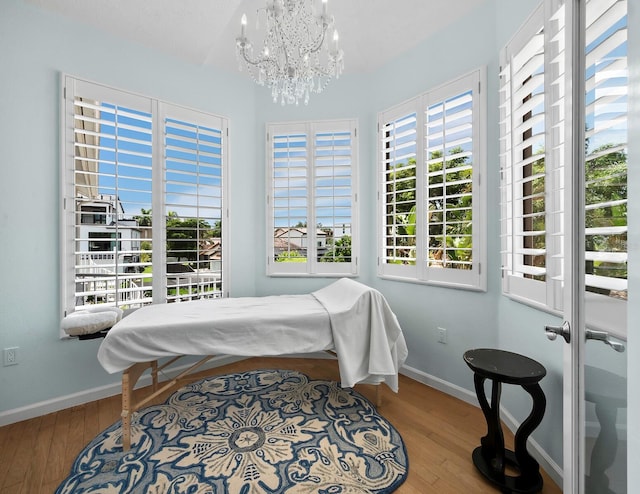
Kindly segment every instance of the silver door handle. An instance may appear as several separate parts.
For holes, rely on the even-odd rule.
[[[610,346],[617,352],[625,352],[625,345],[612,339],[608,333],[604,331],[598,331],[587,329],[585,331],[586,339],[599,340]]]
[[[548,339],[552,341],[556,339],[558,335],[562,336],[566,343],[570,343],[571,337],[570,330],[570,326],[568,322],[564,320],[562,326],[545,326],[545,332]]]

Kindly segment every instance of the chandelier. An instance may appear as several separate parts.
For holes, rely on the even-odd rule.
[[[339,47],[338,34],[334,27],[334,18],[327,13],[327,0],[322,0],[321,13],[317,13],[313,6],[313,0],[266,0],[266,7],[257,10],[258,24],[262,12],[266,18],[266,33],[261,49],[254,55],[253,46],[246,36],[247,17],[243,14],[241,22],[241,33],[236,39],[236,54],[241,68],[244,64],[253,80],[260,85],[270,87],[274,103],[280,100],[281,104],[298,104],[301,99],[308,105],[310,93],[321,93],[333,77],[338,78],[343,69],[343,52]],[[327,40],[329,32],[332,32],[331,41]]]

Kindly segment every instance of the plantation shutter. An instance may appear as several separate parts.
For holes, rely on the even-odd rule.
[[[379,192],[382,214],[381,234],[382,241],[380,258],[378,263],[379,273],[383,275],[410,277],[417,278],[416,257],[418,248],[416,230],[417,220],[421,213],[418,209],[417,168],[417,153],[418,133],[416,104],[415,100],[382,114],[378,121],[380,139],[381,187]]]
[[[426,271],[423,277],[432,282],[442,282],[475,286],[479,286],[481,237],[474,229],[474,217],[481,216],[480,181],[481,148],[479,113],[480,72],[475,72],[427,93],[423,105],[425,109],[425,203],[426,217],[424,266]]]
[[[167,249],[166,258],[167,300],[189,300],[197,298],[216,298],[222,296],[222,260],[223,184],[223,140],[225,139],[226,123],[223,119],[191,110],[166,105],[162,107],[166,113],[163,118],[164,125],[165,155],[165,212]]]
[[[308,142],[309,138],[307,133],[294,129],[289,130],[285,127],[280,127],[270,135],[271,147],[271,213],[271,252],[267,265],[274,266],[270,271],[297,273],[307,273],[308,224],[309,200],[308,157],[309,159]]]
[[[508,295],[562,311],[564,233],[564,160],[566,154],[564,136],[565,86],[567,79],[564,48],[565,26],[563,1],[544,3],[551,9],[544,14],[541,6],[502,53],[501,88],[501,189],[503,208],[502,234],[503,260],[503,289]],[[585,135],[585,223],[586,321],[588,326],[624,336],[626,330],[627,270],[627,52],[627,2],[613,0],[589,0],[586,12],[586,66],[585,79],[586,124]],[[544,87],[533,82],[544,71]],[[538,146],[542,143],[544,151],[536,152],[531,142]],[[537,194],[543,191],[544,180],[544,204]],[[544,33],[544,52],[539,48]],[[538,135],[538,130],[546,132],[545,139]],[[538,101],[540,96],[544,96],[544,107]],[[544,246],[541,240],[542,231],[545,235]]]
[[[147,304],[223,296],[223,222],[226,158],[226,119],[68,76],[63,76],[63,148],[61,191],[63,199],[61,247],[62,255],[62,313],[66,314],[90,305],[100,304],[132,309]]]
[[[355,172],[357,163],[356,128],[355,120],[337,121],[270,124],[267,129],[267,140],[269,144],[269,172],[270,182],[268,186],[269,218],[267,271],[271,275],[334,275],[357,274],[357,246],[356,195],[357,188]]]
[[[472,153],[471,91],[428,107],[426,120],[427,132],[427,203],[429,214],[429,241],[426,260],[428,265],[456,269],[469,269],[472,263],[471,221],[472,205],[472,164],[470,160]]]
[[[626,51],[627,35],[627,6],[626,1],[602,0],[591,1],[587,10],[586,53],[586,169],[585,212],[586,254],[586,286],[588,291],[627,300],[627,100],[628,72]]]
[[[485,69],[479,69],[433,89],[394,108],[380,113],[378,117],[379,145],[379,174],[378,189],[379,211],[379,245],[378,272],[379,276],[453,287],[482,290],[486,288],[486,276],[482,274],[482,259],[486,259],[483,218],[486,214],[486,199],[480,181],[485,168],[483,119],[486,103],[481,94],[481,86],[486,77]]]
[[[148,99],[129,94],[121,94],[106,87],[69,79],[66,86],[69,94],[65,102],[67,111],[66,128],[68,152],[73,148],[73,156],[67,156],[69,180],[64,183],[65,207],[65,231],[63,253],[66,280],[74,280],[64,291],[64,309],[67,313],[94,304],[128,307],[138,307],[151,302],[151,290],[148,286],[149,275],[143,271],[152,261],[143,257],[142,244],[144,238],[151,238],[151,225],[139,225],[134,217],[143,209],[151,210],[152,130],[151,106]]]
[[[545,170],[547,179],[545,185],[547,198],[545,226],[546,232],[546,258],[547,274],[546,279],[547,291],[546,306],[558,311],[563,309],[563,291],[565,271],[563,254],[565,250],[564,243],[565,221],[565,172],[566,150],[564,139],[566,102],[565,100],[567,56],[565,49],[565,15],[564,0],[554,0],[550,5],[545,30],[545,65],[546,97],[545,120],[548,128],[545,155]]]
[[[334,273],[339,272],[355,274],[356,261],[354,255],[355,251],[354,236],[357,241],[357,225],[354,219],[356,212],[355,164],[357,150],[354,140],[356,130],[354,122],[344,122],[343,129],[339,129],[338,123],[332,122],[323,124],[317,123],[313,125],[314,133],[314,222],[317,226],[316,233],[316,257],[319,262],[316,267],[317,273]]]
[[[528,21],[525,29],[521,30],[503,52],[500,75],[501,183],[501,194],[503,205],[502,240],[503,270],[503,287],[505,292],[542,304],[547,302],[546,282],[547,278],[546,191],[545,90],[545,52],[544,11],[541,5]]]

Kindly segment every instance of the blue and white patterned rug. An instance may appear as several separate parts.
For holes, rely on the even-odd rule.
[[[122,452],[119,422],[104,431],[83,450],[75,461],[70,475],[57,489],[56,493],[191,493],[236,493],[240,494],[311,493],[333,494],[342,493],[392,493],[405,480],[408,469],[408,457],[401,436],[387,420],[380,416],[370,402],[352,389],[343,389],[336,382],[313,380],[296,371],[259,370],[208,378],[185,386],[170,396],[164,404],[145,408],[136,414],[132,428],[132,449],[126,453]]]

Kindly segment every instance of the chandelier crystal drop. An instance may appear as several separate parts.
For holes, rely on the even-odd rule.
[[[273,100],[282,104],[298,104],[301,100],[308,104],[310,93],[321,93],[333,77],[338,78],[343,70],[343,52],[339,47],[339,38],[334,26],[334,17],[327,14],[327,0],[322,0],[320,13],[316,12],[313,4],[314,0],[266,0],[266,7],[257,10],[258,24],[262,15],[266,18],[266,31],[262,47],[254,53],[253,46],[246,35],[247,20],[246,15],[242,15],[240,35],[236,39],[236,54],[241,68],[245,65],[252,79],[258,84],[271,88]]]

